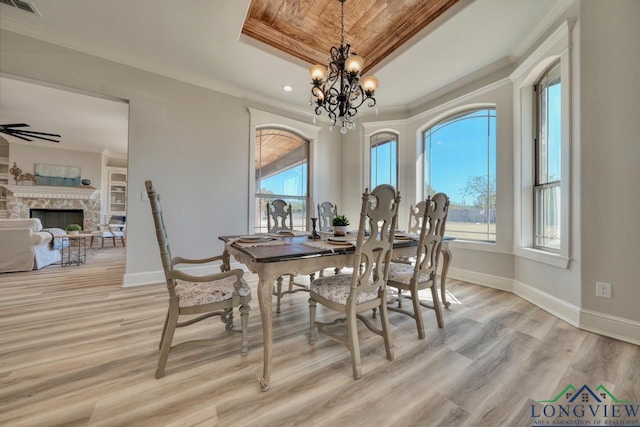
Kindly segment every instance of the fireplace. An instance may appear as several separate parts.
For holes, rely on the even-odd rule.
[[[37,209],[31,208],[28,215],[32,218],[39,218],[44,228],[60,228],[64,229],[68,225],[73,223],[78,224],[82,227],[84,223],[84,213],[82,209]]]

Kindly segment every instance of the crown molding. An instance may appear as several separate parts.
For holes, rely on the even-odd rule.
[[[575,0],[559,0],[553,7],[536,25],[529,35],[523,39],[521,43],[515,48],[512,55],[512,59],[516,61],[523,56],[530,47],[557,21],[575,2]]]

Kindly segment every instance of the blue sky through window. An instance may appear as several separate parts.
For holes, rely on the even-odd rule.
[[[472,206],[474,202],[464,191],[468,178],[479,176],[495,179],[496,154],[496,118],[494,109],[482,109],[451,118],[432,127],[424,133],[425,143],[425,180],[426,188],[430,184],[433,192],[444,192],[449,196],[452,204],[463,206]]]
[[[307,196],[307,162],[305,162],[280,172],[262,180],[261,181],[261,192],[266,190],[273,194],[292,196]]]
[[[371,189],[382,184],[388,184],[397,187],[397,142],[392,134],[393,139],[390,139],[389,134],[385,134],[386,138],[382,139],[386,142],[378,143],[371,147]]]

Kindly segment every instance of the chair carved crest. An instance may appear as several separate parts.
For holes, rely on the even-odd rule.
[[[332,227],[332,222],[333,218],[337,216],[338,212],[337,205],[332,204],[331,202],[326,201],[318,205],[318,216],[320,224],[319,225],[319,231],[329,231]]]
[[[292,230],[293,228],[292,209],[291,204],[287,204],[283,199],[275,199],[271,202],[267,202],[266,206],[267,212],[267,217],[268,233],[275,233],[282,231]]]

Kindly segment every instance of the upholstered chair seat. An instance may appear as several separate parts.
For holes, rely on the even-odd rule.
[[[389,267],[389,274],[388,281],[396,282],[408,285],[414,276],[415,269],[414,265],[402,263],[398,263],[394,260]],[[430,277],[427,273],[420,272],[418,276],[418,282],[420,283],[429,281]]]
[[[235,288],[234,286],[236,279],[233,275],[219,280],[204,282],[195,282],[180,280],[176,280],[175,290],[179,300],[179,307],[190,307],[228,300],[232,299]],[[238,292],[240,296],[247,296],[251,294],[251,290],[244,279],[240,279],[241,285]]]
[[[315,294],[329,301],[339,304],[346,304],[347,299],[351,291],[352,274],[340,274],[319,278],[312,282],[310,290]],[[356,298],[356,303],[359,304],[376,299],[378,296],[378,290],[373,288],[372,290],[359,293]],[[373,283],[371,279],[369,283]]]

